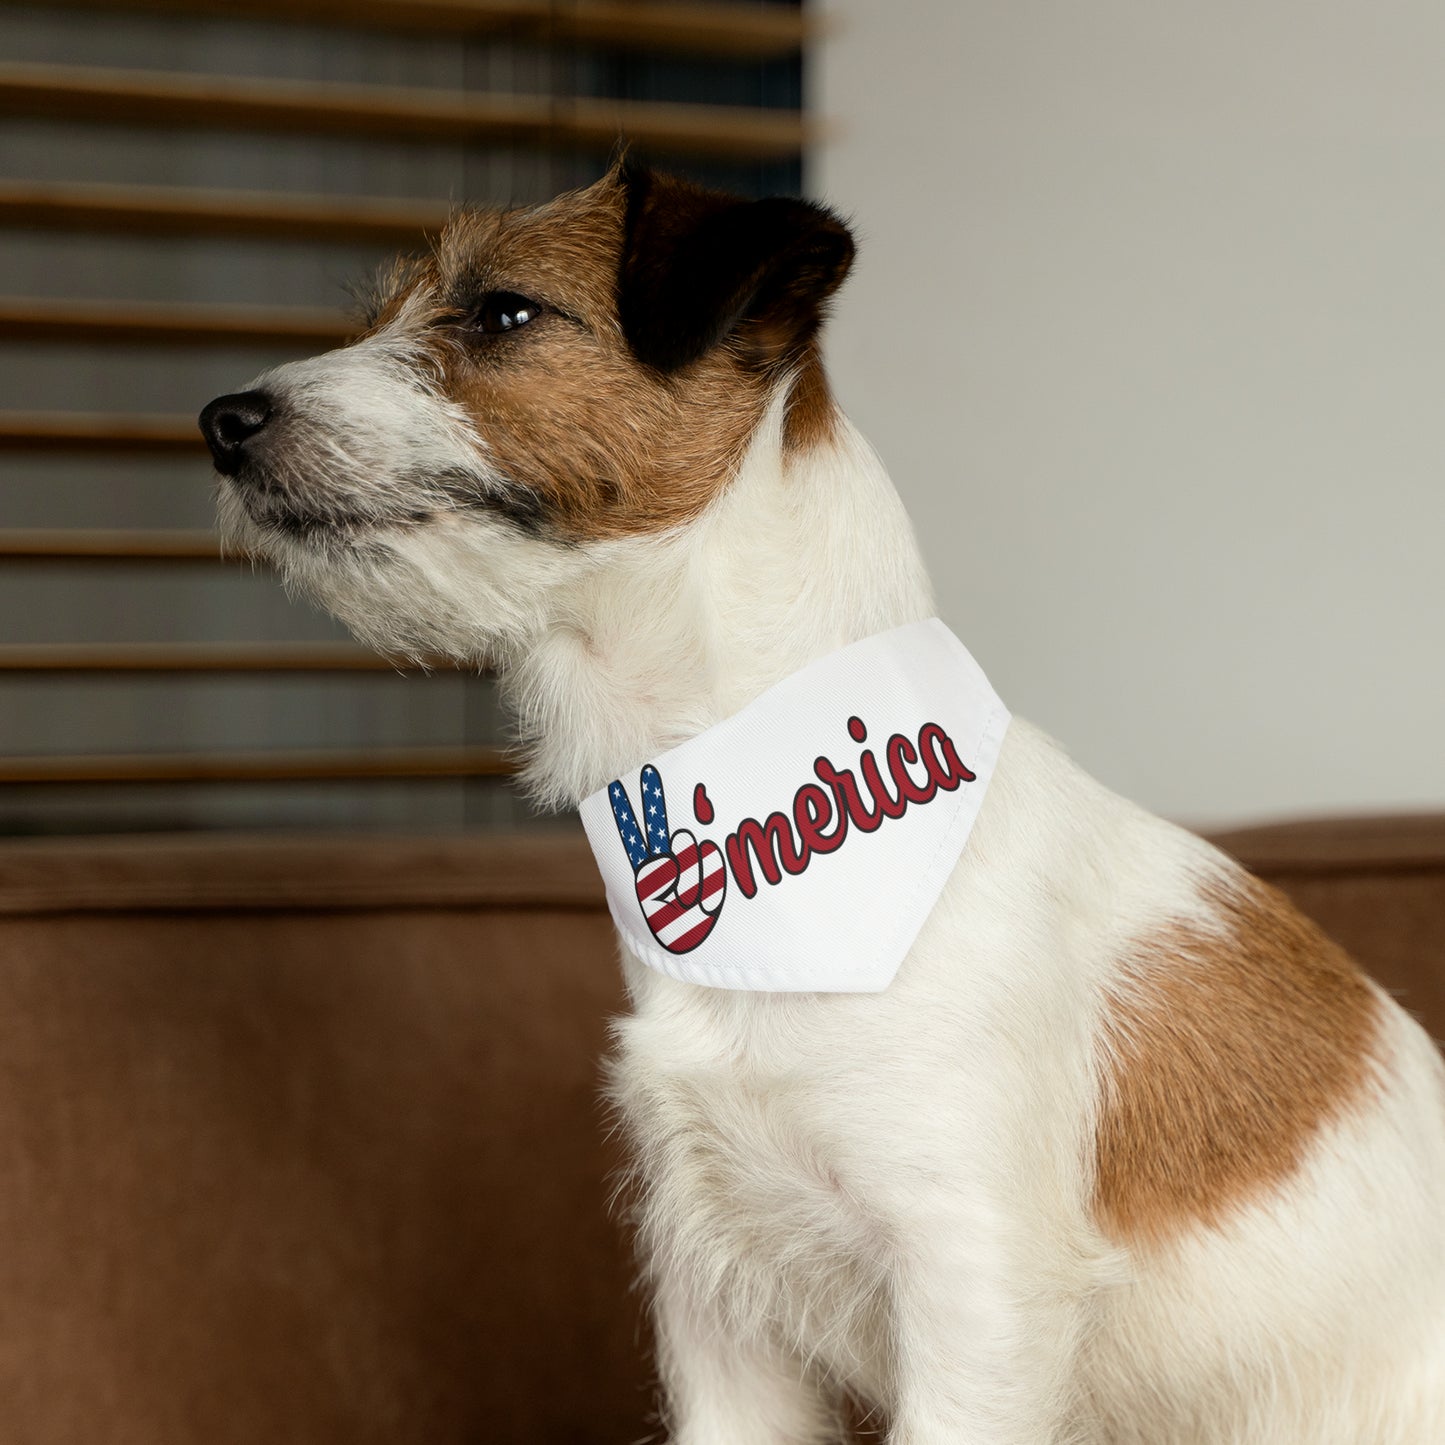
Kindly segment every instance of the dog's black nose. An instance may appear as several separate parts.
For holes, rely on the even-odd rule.
[[[242,393],[222,396],[209,403],[200,414],[198,423],[213,457],[216,469],[224,475],[235,475],[244,463],[246,442],[265,427],[272,414],[272,399],[266,392],[249,391]]]

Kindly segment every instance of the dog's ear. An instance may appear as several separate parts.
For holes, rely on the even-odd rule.
[[[616,173],[626,197],[625,226],[618,284],[619,315],[626,340],[640,361],[666,374],[687,365],[730,336],[736,336],[749,358],[763,365],[794,358],[820,326],[827,300],[845,278],[855,252],[852,237],[840,218],[821,206],[785,197],[751,201],[704,189],[623,160]]]

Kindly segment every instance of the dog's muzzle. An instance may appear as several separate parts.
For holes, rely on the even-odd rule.
[[[274,406],[271,396],[261,391],[248,391],[243,393],[224,395],[210,402],[200,413],[199,425],[213,458],[216,471],[230,478],[238,474],[247,461],[247,446],[267,425],[273,414]]]

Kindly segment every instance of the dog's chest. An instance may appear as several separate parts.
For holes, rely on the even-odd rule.
[[[881,1331],[885,1249],[858,1183],[848,1171],[848,1089],[807,1066],[781,1070],[769,1050],[723,1039],[707,1020],[652,1017],[646,1011],[620,1026],[621,1049],[614,1070],[616,1094],[634,1143],[643,1186],[641,1208],[649,1255],[662,1251],[693,1279],[713,1281],[715,1305],[742,1324],[780,1334],[809,1357],[852,1379],[875,1377]]]

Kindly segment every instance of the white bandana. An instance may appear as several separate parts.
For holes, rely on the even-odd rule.
[[[968,651],[936,617],[865,639],[810,664],[771,688],[737,714],[585,799],[580,814],[605,883],[610,911],[627,948],[643,962],[677,980],[736,990],[876,992],[889,986],[963,850],[997,761],[1010,716]]]

